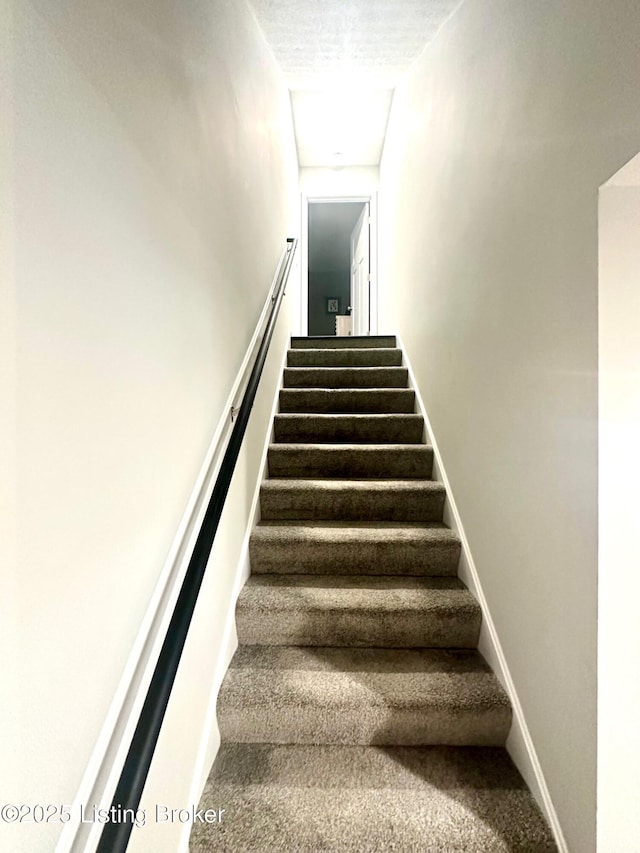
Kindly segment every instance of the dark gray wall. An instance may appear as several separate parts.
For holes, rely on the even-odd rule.
[[[309,335],[335,335],[335,314],[327,314],[327,297],[339,297],[339,314],[345,314],[350,299],[350,282],[349,265],[345,270],[318,272],[309,271],[309,296],[308,301],[309,323]]]

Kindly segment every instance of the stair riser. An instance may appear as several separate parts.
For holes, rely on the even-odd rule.
[[[263,520],[325,520],[412,521],[442,521],[445,496],[443,492],[422,492],[411,495],[379,492],[332,493],[298,491],[284,492],[267,492],[264,488],[261,492],[261,511]]]
[[[288,352],[287,363],[288,367],[364,367],[387,366],[402,366],[402,352],[398,349],[382,349],[370,348],[365,350],[351,349],[325,349],[317,350],[293,349]]]
[[[406,368],[396,367],[382,368],[285,368],[283,382],[285,388],[407,388],[408,382],[408,372]]]
[[[263,707],[254,705],[237,708],[227,713],[222,702],[219,720],[222,741],[248,743],[375,745],[417,746],[425,745],[476,746],[504,746],[511,723],[511,711],[507,708],[475,710],[424,707],[404,710],[363,706],[350,714],[342,708],[326,708],[297,704]]]
[[[389,444],[422,444],[424,430],[424,422],[421,416],[413,415],[376,416],[322,415],[276,415],[274,422],[275,442],[286,443],[366,443]]]
[[[239,642],[244,645],[285,645],[391,648],[475,648],[479,638],[481,615],[478,608],[460,607],[454,619],[449,612],[432,608],[428,612],[398,611],[383,613],[361,609],[333,611],[291,610],[272,610],[268,612],[244,606],[239,601],[236,616],[236,622]]]
[[[344,337],[330,336],[324,337],[291,337],[291,349],[298,349],[371,348],[395,348],[397,344],[395,336],[348,336]]]
[[[337,567],[344,575],[353,574],[393,576],[438,576],[451,577],[457,575],[461,547],[459,542],[440,543],[433,545],[429,543],[385,542],[299,542],[295,543],[264,541],[252,536],[250,544],[251,573],[294,573],[323,575],[335,574]]]
[[[335,389],[331,391],[319,389],[301,390],[284,389],[280,391],[279,403],[280,413],[357,414],[413,413],[415,408],[415,391],[403,389],[392,390],[386,389],[366,390]]]
[[[433,461],[433,451],[429,448],[422,446],[399,449],[382,449],[377,447],[376,451],[332,448],[324,452],[320,447],[303,445],[299,448],[271,446],[268,454],[269,472],[270,477],[327,478],[389,478],[406,479],[419,478],[430,479]]]

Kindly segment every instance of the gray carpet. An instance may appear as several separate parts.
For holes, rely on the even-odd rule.
[[[339,414],[400,413],[413,413],[415,406],[415,391],[406,388],[390,389],[345,388],[317,388],[313,389],[284,388],[279,392],[280,413],[334,413]]]
[[[422,442],[424,426],[423,420],[419,415],[394,413],[384,414],[316,414],[289,413],[276,415],[274,424],[275,442],[351,443],[418,444]]]
[[[430,748],[303,746],[274,746],[266,744],[225,744],[221,749],[201,802],[225,808],[220,825],[194,827],[191,837],[191,853],[388,853],[552,853],[556,848],[545,824],[521,778],[503,749],[435,747]]]
[[[288,367],[328,367],[332,366],[343,367],[402,366],[402,352],[396,348],[354,348],[347,349],[317,348],[294,348],[289,351],[287,361]]]
[[[271,445],[268,452],[269,475],[275,478],[286,477],[305,479],[317,475],[319,471],[327,478],[355,478],[372,477],[378,479],[398,479],[427,478],[431,476],[433,457],[433,449],[423,444],[322,444],[297,442],[293,443],[280,443]]]
[[[190,843],[191,853],[276,853],[382,853],[388,851],[439,853],[548,853],[557,849],[538,807],[504,748],[513,717],[509,698],[477,649],[482,610],[457,577],[460,539],[441,522],[446,490],[431,479],[433,451],[424,441],[424,427],[395,338],[292,338],[268,459],[269,477],[261,486],[261,519],[250,539],[251,577],[239,597],[236,614],[239,645],[219,694],[218,715],[222,745],[198,807],[225,810],[221,823],[194,825]]]
[[[383,648],[476,648],[482,614],[476,601],[456,578],[407,578],[397,577],[258,574],[250,578],[238,603],[236,618],[239,642],[243,644],[261,644],[326,646],[329,637],[332,645]]]
[[[335,388],[407,388],[408,378],[408,369],[400,367],[368,367],[346,368],[329,367],[305,368],[287,368],[284,371],[283,383],[285,388],[316,388],[320,389]]]
[[[511,723],[511,709],[504,691],[477,651],[425,649],[417,650],[244,646],[238,653],[226,678],[220,698],[219,725],[223,741],[315,744],[378,745],[503,745]]]
[[[354,575],[452,576],[457,574],[461,545],[456,535],[441,523],[407,524],[387,522],[309,522],[301,524],[294,521],[276,522],[261,521],[254,530],[250,540],[251,569],[253,573],[277,573],[334,574],[338,572]]]
[[[265,481],[261,490],[260,503],[263,520],[325,520],[428,521],[441,521],[444,506],[445,490],[441,483],[427,480],[353,480],[273,478]]]

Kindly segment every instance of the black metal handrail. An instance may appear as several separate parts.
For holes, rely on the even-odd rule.
[[[272,304],[263,336],[207,509],[188,566],[129,749],[112,801],[111,814],[129,818],[138,809],[187,636],[206,568],[254,401],[285,290],[297,244],[297,239],[288,237],[286,250],[280,262],[272,297]],[[131,818],[105,823],[96,853],[125,853],[134,823]]]

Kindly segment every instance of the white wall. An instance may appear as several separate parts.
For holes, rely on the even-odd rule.
[[[606,853],[636,853],[640,848],[640,816],[637,806],[640,790],[637,769],[640,764],[640,734],[637,727],[640,716],[640,635],[636,605],[640,591],[636,485],[640,479],[640,279],[640,155],[630,164],[636,168],[623,170],[630,180],[617,176],[600,191],[599,210],[599,375],[599,528],[598,715],[598,849]]]
[[[604,5],[596,0],[564,0],[558,4],[494,0],[467,0],[418,60],[409,79],[396,92],[381,169],[381,315],[403,335],[438,441],[488,602],[550,793],[571,851],[585,853],[595,850],[596,760],[597,388],[598,186],[640,149],[640,52],[640,7],[621,0]]]
[[[296,217],[297,167],[288,93],[245,2],[186,0],[182,3],[19,0],[12,8],[13,133],[11,250],[16,258],[8,288],[15,289],[15,352],[17,395],[8,404],[16,410],[17,561],[8,574],[16,592],[11,616],[20,622],[11,643],[22,677],[8,714],[21,733],[3,762],[3,798],[22,803],[71,803],[86,765],[232,383],[256,323],[281,250]],[[236,566],[257,468],[256,449],[247,449],[240,463],[233,528],[225,533],[225,557],[213,590],[224,598]],[[172,769],[182,792],[200,739],[207,685],[196,685]],[[3,850],[51,850],[61,825],[2,827],[9,834]],[[257,416],[264,434],[275,378],[272,370],[272,387]],[[216,644],[217,601],[211,602],[209,643]],[[205,680],[216,648],[207,648],[199,671]]]
[[[367,196],[377,192],[379,184],[379,167],[346,167],[338,169],[313,167],[299,169],[300,191],[310,198],[319,197],[326,197]]]
[[[283,362],[298,308],[294,293],[296,270],[292,270],[289,284],[267,359],[244,442],[219,527],[177,678],[140,805],[147,816],[145,827],[134,829],[129,848],[130,853],[146,853],[150,850],[166,853],[187,850],[190,824],[155,821],[156,804],[161,804],[173,808],[187,808],[197,805],[220,743],[215,713],[218,690],[236,647],[235,616],[236,597],[248,575],[248,556],[239,552],[243,533],[247,537],[253,525],[252,502],[257,504],[270,434],[270,420],[282,377]]]
[[[15,511],[16,481],[15,472],[16,430],[15,411],[16,381],[14,249],[10,224],[13,220],[13,195],[11,191],[10,166],[13,154],[13,117],[10,97],[12,78],[9,31],[11,11],[8,0],[0,0],[0,401],[0,538],[0,659],[2,710],[0,714],[0,756],[8,755],[9,749],[13,749],[19,735],[16,715],[6,713],[10,698],[16,695],[20,678],[19,665],[15,651],[15,641],[17,630],[16,586],[17,580],[16,573],[8,569],[16,564],[16,515]]]

